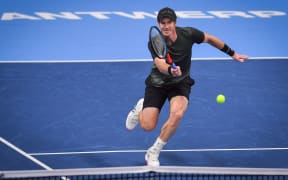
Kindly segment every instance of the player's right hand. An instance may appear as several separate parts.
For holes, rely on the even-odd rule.
[[[171,73],[173,77],[178,77],[182,75],[182,72],[180,66],[176,66],[176,68],[171,68]]]

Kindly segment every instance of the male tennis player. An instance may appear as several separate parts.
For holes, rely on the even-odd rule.
[[[170,64],[167,63],[165,59],[158,58],[153,51],[150,41],[148,47],[154,61],[154,64],[150,73],[145,82],[146,86],[144,99],[140,99],[135,106],[129,113],[126,122],[126,129],[133,130],[139,122],[143,130],[152,131],[156,126],[160,111],[168,97],[170,105],[170,113],[168,118],[162,127],[160,134],[153,145],[148,149],[145,158],[148,166],[159,166],[160,164],[158,158],[163,147],[175,132],[183,115],[187,108],[189,99],[190,91],[195,81],[190,76],[191,57],[193,44],[207,43],[222,51],[236,60],[243,63],[249,57],[246,55],[242,55],[237,53],[221,40],[214,36],[192,27],[176,27],[177,18],[173,9],[167,7],[160,10],[157,16],[158,25],[162,32],[167,44],[167,48],[177,68],[172,68]]]

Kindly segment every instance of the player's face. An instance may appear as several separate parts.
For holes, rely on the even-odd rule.
[[[173,36],[174,32],[175,34],[176,22],[171,20],[172,19],[166,18],[164,18],[160,23],[159,21],[159,26],[162,32],[163,36],[168,37],[169,37]]]

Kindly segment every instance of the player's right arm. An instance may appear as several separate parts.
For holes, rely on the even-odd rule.
[[[171,65],[167,63],[166,63],[165,59],[160,59],[162,58],[155,57],[154,60],[154,62],[157,68],[160,72],[164,74],[169,75],[169,74],[173,76],[181,76],[182,72],[181,73],[181,68],[178,66],[177,65],[175,69],[170,67],[172,66]]]
[[[169,74],[168,69],[170,65],[166,63],[165,59],[160,59],[162,58],[155,57],[154,60],[154,62],[158,70],[162,73],[167,75]]]
[[[171,65],[167,63],[165,59],[161,58],[158,58],[157,56],[153,50],[150,40],[148,43],[148,48],[154,61],[154,63],[159,71],[164,74],[168,75],[171,74],[173,76],[181,76],[182,73],[180,68],[178,65],[175,69],[171,68]]]

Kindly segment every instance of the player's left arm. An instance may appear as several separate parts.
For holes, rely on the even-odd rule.
[[[206,33],[204,33],[204,38],[203,42],[208,43],[218,49],[222,51],[230,56],[235,60],[240,61],[238,62],[243,62],[250,57],[248,55],[240,54],[239,54],[231,48],[221,40],[218,38],[210,34]]]

